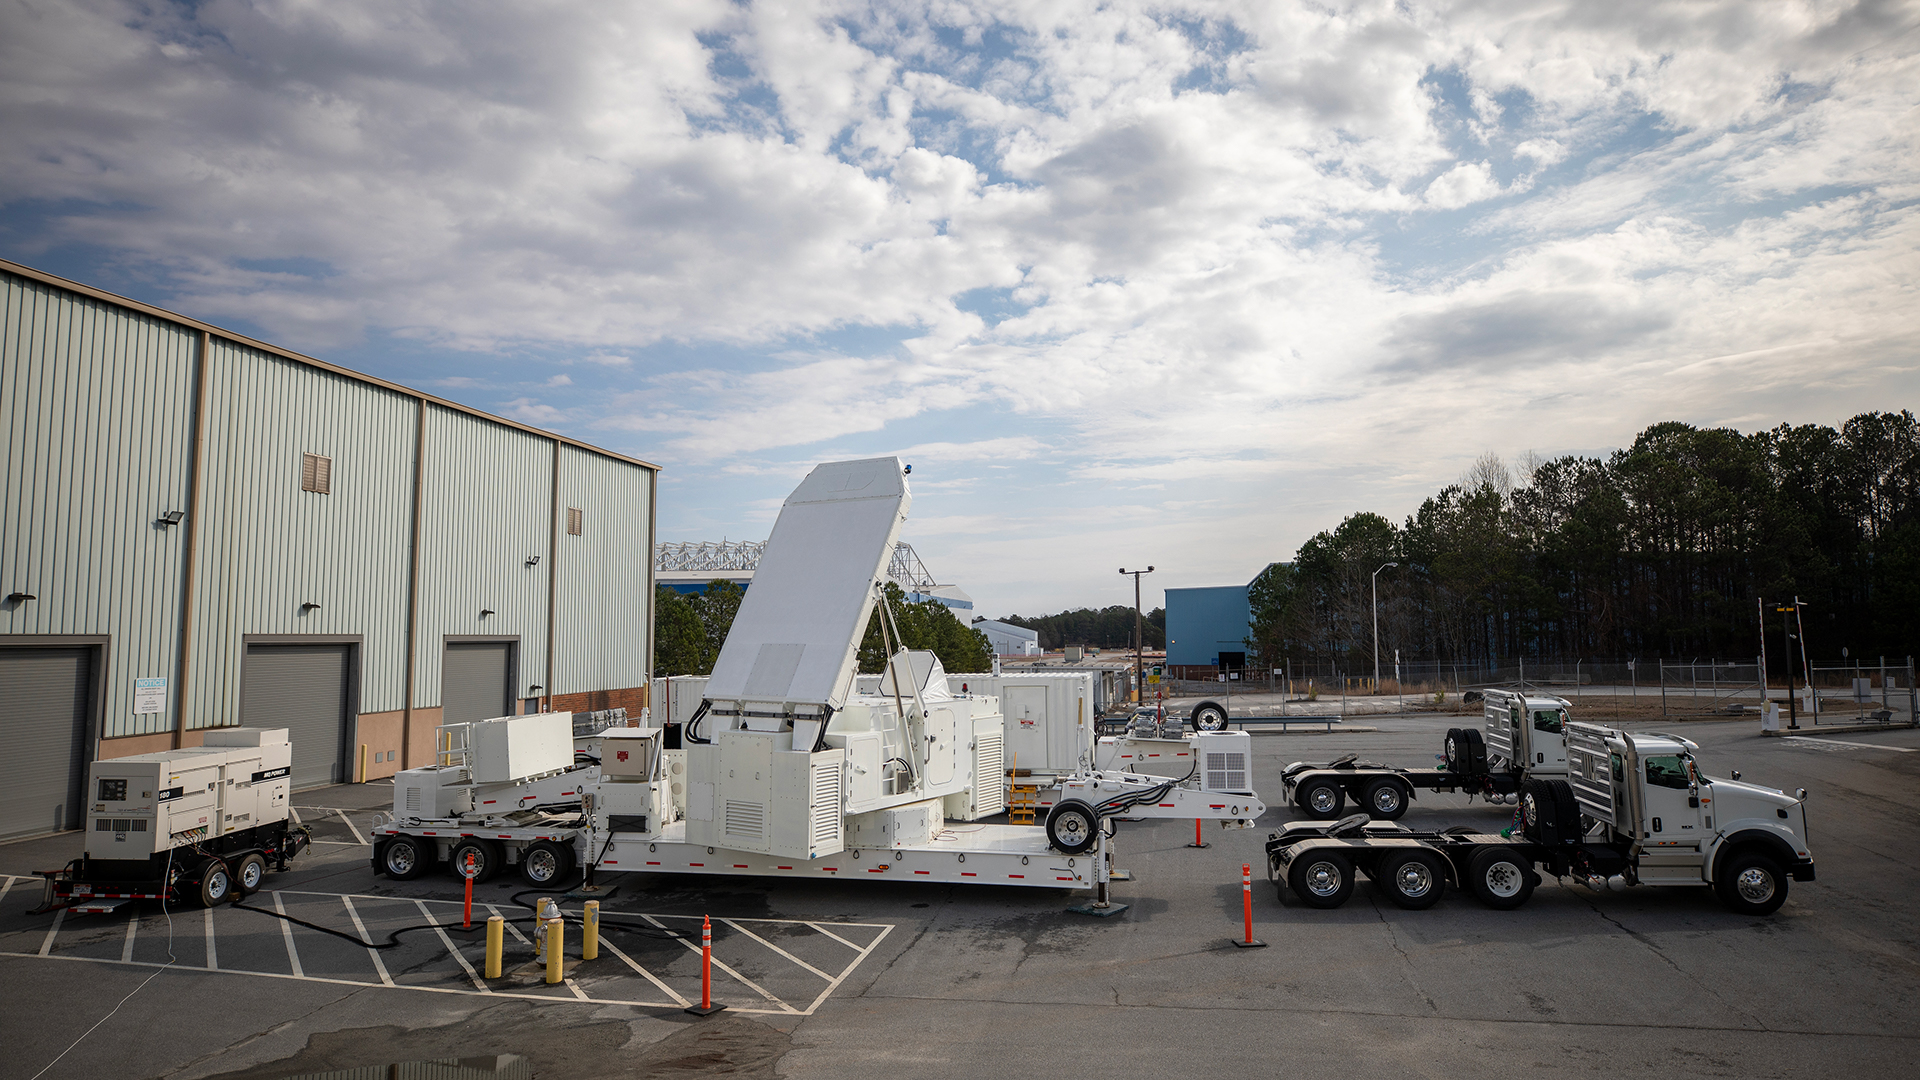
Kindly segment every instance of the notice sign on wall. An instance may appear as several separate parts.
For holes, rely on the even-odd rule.
[[[157,714],[165,711],[167,678],[135,678],[134,699],[132,712],[137,715],[142,714]]]

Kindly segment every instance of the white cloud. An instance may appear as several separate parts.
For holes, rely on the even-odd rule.
[[[502,3],[0,1],[0,181],[15,255],[91,250],[195,316],[244,322],[309,353],[396,338],[419,350],[516,357],[484,384],[451,359],[433,386],[541,385],[547,393],[492,407],[734,479],[737,502],[756,503],[823,447],[875,453],[907,441],[953,485],[1013,458],[1070,486],[1166,485],[1115,526],[1144,544],[1174,538],[1136,524],[1160,506],[1203,517],[1215,567],[1295,542],[1325,514],[1413,494],[1490,448],[1463,415],[1522,408],[1579,447],[1622,441],[1644,420],[1845,412],[1911,395],[1920,157],[1914,5],[1834,2],[1531,3],[1113,3],[585,2],[546,11]],[[1072,556],[1035,556],[1065,525],[1006,521],[1027,565],[1079,582]],[[1278,484],[1301,510],[1256,528],[1237,519]],[[591,392],[552,367],[591,367]],[[976,547],[982,574],[1011,547]]]

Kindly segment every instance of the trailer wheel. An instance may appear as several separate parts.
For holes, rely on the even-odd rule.
[[[1519,907],[1530,897],[1535,881],[1533,873],[1520,857],[1499,848],[1489,847],[1475,854],[1470,863],[1469,876],[1470,888],[1481,902],[1496,910],[1508,910]]]
[[[1354,883],[1352,862],[1345,856],[1333,851],[1313,851],[1294,860],[1289,872],[1288,883],[1298,897],[1310,907],[1328,909],[1340,907],[1350,896]]]
[[[210,908],[221,902],[230,898],[232,891],[232,876],[225,862],[217,858],[212,858],[201,866],[198,898],[201,906]]]
[[[1761,852],[1737,853],[1723,863],[1720,877],[1715,883],[1715,890],[1724,905],[1737,913],[1758,916],[1771,915],[1784,904],[1789,888],[1789,880],[1776,861]]]
[[[1375,819],[1396,820],[1403,816],[1408,808],[1409,790],[1399,781],[1388,778],[1382,778],[1373,782],[1365,789],[1363,800],[1367,812]]]
[[[471,875],[477,885],[493,878],[504,864],[504,851],[496,841],[478,838],[467,838],[456,844],[448,856],[448,870],[457,879],[468,877],[467,860],[469,854],[473,855],[473,869]]]
[[[1345,791],[1333,778],[1321,777],[1308,780],[1299,786],[1296,800],[1301,809],[1311,818],[1321,820],[1333,820],[1339,818],[1345,806]]]
[[[399,835],[387,840],[378,856],[379,866],[391,880],[412,880],[424,874],[432,862],[432,848],[430,843],[411,836]]]
[[[1444,758],[1444,764],[1447,771],[1456,772],[1464,771],[1462,765],[1461,745],[1462,741],[1461,728],[1449,728],[1446,733],[1443,746]]]
[[[1446,889],[1445,865],[1437,855],[1422,849],[1387,853],[1376,862],[1370,876],[1396,906],[1410,910],[1421,910],[1432,906],[1442,898]]]
[[[1089,805],[1079,800],[1067,800],[1056,805],[1048,815],[1045,828],[1050,845],[1067,855],[1082,854],[1093,847],[1097,838],[1097,817]]]
[[[570,847],[549,841],[542,841],[529,846],[521,855],[519,870],[522,880],[530,886],[543,887],[564,879],[572,870],[573,853]]]
[[[264,879],[267,869],[266,861],[260,853],[254,852],[244,856],[233,874],[241,893],[251,893],[258,891]]]
[[[1216,732],[1226,730],[1229,722],[1226,710],[1215,702],[1201,702],[1193,710],[1189,719],[1196,731]]]

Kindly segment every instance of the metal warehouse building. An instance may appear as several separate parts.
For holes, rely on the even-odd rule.
[[[291,729],[295,787],[383,777],[433,760],[436,724],[528,711],[643,706],[651,654],[655,467],[0,260],[0,488],[0,746],[0,838],[75,827],[88,760],[199,744],[207,728],[243,723]]]

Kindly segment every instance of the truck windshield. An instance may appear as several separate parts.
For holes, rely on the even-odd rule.
[[[1688,789],[1689,781],[1685,763],[1680,755],[1649,756],[1645,760],[1647,783],[1653,786],[1681,789]]]
[[[1533,725],[1536,730],[1560,735],[1563,729],[1563,719],[1561,711],[1537,711],[1533,713]]]

